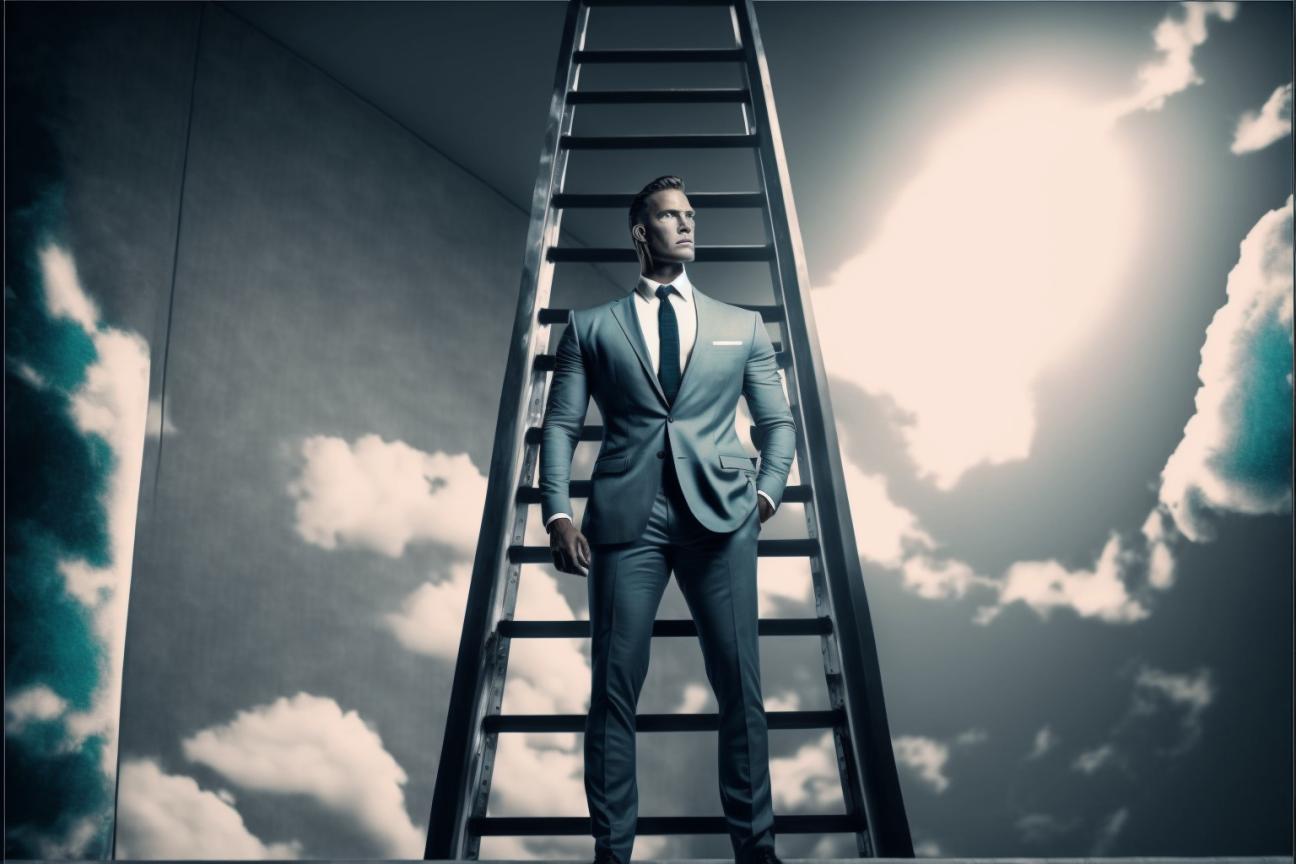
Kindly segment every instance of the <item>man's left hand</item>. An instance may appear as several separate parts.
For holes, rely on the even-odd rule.
[[[763,495],[758,495],[759,518],[762,524],[768,520],[774,513],[774,508]]]

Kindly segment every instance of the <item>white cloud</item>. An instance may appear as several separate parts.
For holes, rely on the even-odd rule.
[[[939,560],[926,554],[917,554],[907,559],[902,566],[903,584],[905,588],[925,599],[962,599],[972,587],[983,587],[998,592],[1002,587],[999,581],[978,575],[967,563],[951,559]]]
[[[1141,542],[1124,540],[1114,531],[1092,568],[1072,570],[1055,560],[1016,562],[1000,580],[979,576],[965,562],[938,559],[928,553],[933,543],[912,514],[889,503],[884,484],[875,480],[868,489],[868,513],[881,513],[888,545],[873,559],[902,570],[905,588],[927,599],[963,598],[972,587],[984,587],[999,593],[995,603],[981,607],[973,620],[988,624],[1010,603],[1020,601],[1045,618],[1056,608],[1069,608],[1079,615],[1112,623],[1134,623],[1150,616],[1147,593],[1137,589],[1167,590],[1175,580],[1173,544],[1181,534],[1198,542],[1212,537],[1208,516],[1213,510],[1255,514],[1291,511],[1292,198],[1283,207],[1264,216],[1243,242],[1239,262],[1228,278],[1229,299],[1208,328],[1199,375],[1203,384],[1197,395],[1197,412],[1185,428],[1185,436],[1163,470],[1160,502],[1143,523]]]
[[[77,323],[91,339],[97,357],[85,370],[82,384],[69,395],[70,417],[83,436],[95,436],[109,446],[113,459],[99,501],[107,520],[108,564],[97,568],[80,558],[64,558],[57,564],[68,593],[87,608],[94,635],[103,652],[90,705],[85,711],[70,711],[63,714],[69,748],[78,748],[93,735],[103,740],[99,765],[110,786],[116,776],[119,718],[126,621],[148,398],[149,356],[147,343],[136,334],[101,324],[96,304],[81,285],[73,258],[62,248],[51,243],[39,252],[47,310],[52,317],[64,317]]]
[[[1106,856],[1115,840],[1123,829],[1128,820],[1130,810],[1126,807],[1122,807],[1108,816],[1099,827],[1091,855],[1097,857]]]
[[[1208,515],[1213,511],[1258,515],[1291,512],[1293,275],[1293,198],[1289,196],[1284,206],[1263,216],[1241,243],[1239,260],[1227,278],[1228,299],[1207,328],[1198,377],[1202,383],[1195,396],[1196,412],[1185,427],[1183,438],[1163,469],[1160,499],[1185,537],[1200,542],[1213,538],[1214,530]]]
[[[758,616],[771,618],[779,609],[779,599],[803,606],[813,606],[813,576],[808,558],[778,557],[760,558],[758,565]]]
[[[512,713],[586,713],[588,706],[591,670],[581,647],[588,640],[566,639],[525,639],[512,641],[509,656],[509,687],[506,691],[504,708]],[[519,587],[519,606],[524,605],[536,620],[575,621],[575,614],[559,590],[554,576],[540,568],[525,568]]]
[[[194,859],[293,859],[301,857],[301,842],[266,844],[249,831],[237,810],[218,793],[202,790],[191,777],[165,774],[154,761],[134,759],[123,762],[118,796],[116,856],[117,860]]]
[[[79,742],[94,734],[103,737],[102,763],[105,776],[114,778],[116,770],[119,713],[127,615],[147,405],[149,357],[146,343],[134,334],[104,327],[93,335],[98,359],[87,369],[83,386],[72,396],[72,415],[83,434],[97,435],[109,444],[115,460],[100,500],[107,516],[111,563],[96,569],[79,559],[60,561],[60,569],[67,578],[69,590],[91,611],[94,633],[104,647],[106,656],[92,704],[85,712],[70,712],[66,718],[70,735]],[[95,585],[95,593],[78,592],[77,576],[83,587],[87,582]]]
[[[581,739],[574,733],[500,735],[492,786],[491,807],[492,814],[524,816],[588,814],[583,779],[584,760]],[[507,678],[501,710],[507,714],[584,714],[588,713],[591,679],[590,666],[582,650],[583,639],[524,639],[511,641]],[[558,589],[558,578],[577,578],[546,567],[524,567],[518,590],[517,607],[530,620],[577,621],[573,609]],[[564,849],[537,839],[527,841],[538,854],[548,848],[551,857]],[[537,544],[540,538],[528,538],[528,543]]]
[[[111,818],[111,812],[102,814],[93,814],[71,821],[57,836],[42,834],[32,830],[27,826],[8,826],[9,836],[14,837],[21,836],[24,842],[34,845],[39,849],[41,860],[57,860],[84,859],[93,856],[88,854],[90,844],[104,833],[105,821]]]
[[[494,774],[491,787],[489,814],[499,816],[588,816],[583,777],[583,752],[578,748],[574,734],[567,747],[542,745],[546,737],[523,734],[500,734],[498,741]]]
[[[972,746],[988,740],[988,734],[982,729],[972,728],[947,741],[920,736],[901,736],[893,739],[893,750],[898,765],[908,768],[916,776],[931,787],[938,794],[943,793],[951,784],[944,771],[951,752],[951,744],[960,747]]]
[[[937,555],[935,542],[913,513],[891,502],[883,477],[866,475],[849,460],[842,460],[861,557],[901,572],[903,588],[927,600],[959,600],[976,588],[994,596],[992,602],[979,608],[972,619],[979,624],[989,624],[1010,604],[1020,601],[1046,619],[1055,608],[1068,608],[1082,617],[1096,618],[1111,623],[1133,623],[1151,614],[1144,601],[1133,596],[1126,584],[1144,576],[1152,588],[1166,589],[1173,580],[1173,558],[1168,544],[1172,538],[1164,529],[1159,512],[1153,511],[1143,527],[1143,548],[1127,545],[1113,532],[1092,569],[1069,570],[1056,560],[1015,562],[1000,579],[978,575],[968,563]]]
[[[1079,754],[1072,764],[1072,768],[1087,775],[1092,775],[1100,768],[1113,760],[1118,755],[1114,745],[1107,743],[1083,752]]]
[[[1131,717],[1156,714],[1164,703],[1182,711],[1180,740],[1172,747],[1165,751],[1166,755],[1179,755],[1194,746],[1200,739],[1202,732],[1201,716],[1218,695],[1209,669],[1203,667],[1192,674],[1176,674],[1142,665],[1136,672]]]
[[[1034,384],[1042,371],[1090,335],[1112,302],[1139,231],[1138,185],[1121,146],[1095,110],[1063,93],[1029,85],[976,102],[931,145],[920,173],[901,191],[869,246],[842,265],[811,294],[827,372],[876,396],[889,397],[908,420],[900,429],[917,468],[943,489],[950,489],[970,467],[1026,458],[1035,428]]]
[[[20,733],[30,721],[45,722],[57,719],[66,711],[68,703],[50,688],[42,684],[37,684],[5,698],[5,733],[11,735]]]
[[[826,835],[821,837],[804,857],[813,860],[846,859],[856,857],[858,853],[855,838],[842,835]]]
[[[402,788],[408,776],[383,746],[380,736],[353,711],[343,712],[335,700],[301,693],[238,713],[231,723],[206,729],[181,742],[187,759],[208,765],[234,783],[245,788],[281,794],[298,794],[311,797],[330,810],[353,821],[374,840],[384,858],[419,858],[425,843],[424,831],[409,821]]]
[[[942,771],[949,757],[949,748],[946,743],[921,736],[902,736],[893,740],[893,749],[898,763],[910,769],[922,780],[931,786],[936,793],[943,793],[951,783]]]
[[[922,529],[913,513],[891,501],[884,476],[865,474],[850,460],[843,460],[843,470],[858,550],[861,556],[888,568],[898,568],[906,556],[906,552],[917,546],[928,549],[934,545],[932,538]]]
[[[915,857],[934,858],[949,857],[948,853],[944,853],[941,846],[937,841],[930,839],[925,839],[914,843],[914,847]]]
[[[1130,623],[1147,618],[1150,612],[1141,602],[1130,595],[1122,578],[1122,571],[1129,566],[1131,555],[1123,549],[1119,538],[1114,532],[1106,544],[1093,570],[1071,571],[1055,560],[1013,563],[1007,572],[997,604],[979,609],[976,621],[988,624],[1006,605],[1020,601],[1046,619],[1055,608],[1069,608],[1082,617],[1092,617],[1111,623]]]
[[[1292,120],[1291,111],[1293,95],[1293,83],[1288,83],[1278,87],[1266,101],[1259,112],[1246,112],[1239,120],[1230,152],[1239,155],[1260,150],[1292,133]]]
[[[1217,16],[1226,21],[1231,21],[1237,13],[1237,4],[1230,2],[1183,2],[1183,17],[1177,20],[1170,17],[1163,19],[1154,31],[1153,37],[1159,55],[1157,59],[1140,67],[1137,74],[1137,88],[1134,93],[1115,102],[1108,109],[1113,118],[1140,110],[1160,110],[1167,98],[1203,81],[1193,65],[1193,51],[1207,40],[1207,22],[1211,16]]]
[[[1070,831],[1079,826],[1079,819],[1061,820],[1049,814],[1041,813],[1031,813],[1023,816],[1014,823],[1014,827],[1020,832],[1020,837],[1023,843],[1038,843],[1045,842]]]
[[[392,557],[400,557],[409,543],[434,542],[449,546],[461,557],[471,557],[477,542],[487,481],[467,454],[424,453],[400,441],[387,442],[372,434],[363,436],[352,445],[339,438],[314,435],[303,442],[301,451],[306,461],[301,476],[289,485],[288,493],[296,499],[296,531],[306,542],[331,550],[341,547],[365,548]]]
[[[82,288],[74,261],[66,251],[58,246],[51,244],[39,251],[38,258],[41,266],[47,313],[54,318],[64,318],[74,321],[92,337],[98,333],[99,313],[96,303]]]
[[[582,639],[521,639],[511,641],[504,709],[512,713],[585,713],[588,704],[589,666],[581,649]],[[401,612],[384,615],[385,623],[405,649],[453,661],[457,656],[472,567],[467,561],[452,564],[449,578],[439,583],[425,583],[403,600]],[[577,620],[565,597],[560,593],[554,576],[547,569],[524,567],[517,592],[517,610],[525,610],[527,619],[572,621]]]
[[[570,859],[590,859],[594,855],[594,840],[590,837],[483,837],[480,844],[479,861],[558,861]],[[637,836],[634,841],[631,860],[660,860],[679,857],[665,853],[671,842],[670,838],[663,836]]]
[[[826,732],[817,741],[801,746],[793,756],[772,758],[769,764],[773,802],[776,810],[785,811],[809,806],[817,812],[823,812],[820,808],[838,805],[843,801],[840,776],[832,732]]]
[[[583,776],[583,751],[576,733],[512,733],[499,735],[488,810],[493,816],[587,815]],[[511,641],[502,710],[506,714],[586,714],[589,705],[590,667],[578,639],[517,639]],[[401,613],[384,616],[387,625],[406,650],[453,660],[457,655],[472,565],[461,560],[451,566],[449,578],[439,583],[426,583],[404,600]],[[575,621],[577,616],[558,588],[557,578],[579,578],[558,574],[550,566],[522,568],[516,602],[517,620]],[[483,856],[521,860],[585,855],[584,845],[552,838],[518,838],[483,842]],[[527,544],[536,545],[546,541],[542,526],[528,525]],[[640,838],[641,851],[658,849],[658,843]]]
[[[169,411],[165,411],[161,399],[152,399],[148,403],[146,426],[146,433],[149,437],[160,438],[163,434],[172,435],[178,431],[171,420]]]
[[[691,683],[685,686],[680,704],[677,709],[677,713],[692,714],[718,710],[711,687],[703,684]],[[766,710],[770,710],[768,701],[766,699]]]
[[[788,690],[774,694],[763,694],[764,707],[767,712],[778,711],[795,711],[800,709],[801,703],[801,698],[799,693],[793,690]]]
[[[1147,580],[1150,587],[1159,590],[1166,590],[1173,584],[1175,573],[1175,560],[1169,544],[1179,536],[1168,513],[1163,506],[1158,505],[1150,512],[1141,529],[1147,549]]]
[[[1170,757],[1178,756],[1195,746],[1203,732],[1201,717],[1218,695],[1210,671],[1204,667],[1191,674],[1176,674],[1141,664],[1132,669],[1133,685],[1130,708],[1112,729],[1113,739],[1079,753],[1070,768],[1090,776],[1107,766],[1119,767],[1130,774],[1129,757],[1144,750],[1141,740],[1136,746],[1129,745],[1131,727],[1144,726],[1148,720],[1168,709],[1180,713],[1179,736],[1170,746],[1158,750],[1160,755]]]
[[[1026,759],[1039,759],[1056,747],[1060,742],[1060,736],[1053,732],[1050,726],[1046,725],[1036,733],[1031,752],[1027,755]]]
[[[968,565],[956,560],[940,558],[935,555],[936,543],[928,532],[924,530],[915,514],[891,500],[886,479],[880,475],[867,474],[849,459],[843,459],[842,465],[858,551],[862,558],[890,569],[901,569],[905,589],[926,599],[962,599],[974,585],[998,591],[998,583],[994,580],[980,576]],[[837,430],[842,449],[846,449],[847,429],[838,423]]]
[[[473,565],[469,562],[456,562],[450,566],[450,576],[439,582],[426,582],[403,600],[400,612],[384,615],[383,620],[402,646],[412,652],[454,660],[457,655]]]
[[[41,374],[28,364],[18,361],[6,357],[6,363],[11,370],[33,387],[39,390],[43,390],[48,386],[48,382]]]

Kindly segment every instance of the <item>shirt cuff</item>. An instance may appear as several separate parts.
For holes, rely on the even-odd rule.
[[[761,490],[757,490],[757,494],[765,498],[770,504],[773,511],[777,511],[777,506],[773,500],[768,494]]]
[[[556,513],[549,518],[545,523],[546,530],[552,522],[560,518],[567,518],[570,520],[574,521],[570,515],[565,513]]]

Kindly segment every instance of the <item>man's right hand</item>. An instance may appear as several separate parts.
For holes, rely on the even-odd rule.
[[[575,527],[569,518],[557,518],[550,524],[549,529],[554,566],[561,572],[587,577],[591,554],[589,545],[583,534]]]

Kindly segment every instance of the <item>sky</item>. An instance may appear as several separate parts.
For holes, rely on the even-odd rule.
[[[1290,6],[1282,4],[758,4],[778,104],[909,822],[920,856],[1290,855],[1292,686],[1292,179]],[[182,188],[157,193],[183,212],[169,310],[136,261],[110,268],[119,222],[86,137],[54,124],[64,160],[28,198],[11,194],[6,322],[7,448],[29,448],[61,471],[8,481],[7,571],[6,693],[7,778],[51,776],[8,830],[5,846],[51,857],[97,857],[105,841],[105,787],[72,782],[89,773],[116,785],[118,858],[419,858],[487,476],[529,189],[484,189],[455,139],[414,138],[219,7],[204,14]],[[579,735],[501,735],[491,815],[584,815]],[[719,813],[710,736],[680,733],[640,742],[641,814]],[[582,640],[543,640],[513,646],[505,713],[583,713],[588,697],[588,648]],[[770,735],[776,813],[840,812],[831,739],[800,732]],[[788,639],[761,646],[767,710],[826,707],[818,639]],[[640,712],[715,710],[695,644],[656,644]],[[517,618],[586,618],[585,583],[529,564],[520,583]],[[764,559],[759,573],[763,617],[813,615],[808,567],[790,559]],[[485,840],[482,858],[586,858],[590,839]],[[596,305],[630,288],[623,271],[560,279],[553,305]],[[635,858],[725,857],[725,838],[641,838]],[[852,837],[778,837],[783,857],[852,857]],[[689,272],[701,291],[746,303],[742,281],[699,265]],[[724,243],[750,228],[739,216],[700,213],[699,230]],[[762,536],[805,537],[800,507],[786,503]],[[572,218],[573,242],[617,242],[620,227]],[[448,188],[464,210],[425,207],[404,188]],[[154,103],[184,96],[192,73],[179,58]],[[573,164],[568,183],[596,185],[614,168]],[[749,179],[736,159],[691,188]],[[673,585],[658,617],[688,616]],[[147,33],[194,32],[191,12]],[[157,121],[158,139],[183,142],[184,124]],[[572,476],[587,474],[597,447],[582,445]],[[527,542],[545,542],[533,512]],[[74,500],[77,518],[50,514]]]

